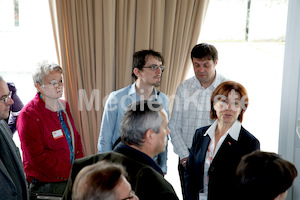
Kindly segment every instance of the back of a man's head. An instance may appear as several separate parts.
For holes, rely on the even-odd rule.
[[[141,100],[143,101],[138,101],[131,104],[126,110],[122,120],[121,129],[121,138],[123,143],[127,145],[133,145],[139,147],[143,146],[143,140],[147,131],[147,130],[151,129],[158,133],[160,129],[162,122],[161,114],[160,113],[163,109],[163,105],[156,101],[150,100]]]
[[[118,184],[123,176],[126,176],[126,173],[124,169],[121,165],[115,164],[108,161],[100,161],[98,163],[84,167],[78,174],[76,177],[72,191],[72,200],[82,200],[99,199],[114,200],[118,200],[118,196],[116,193],[115,189]]]
[[[243,157],[240,162],[237,169],[237,181],[239,197],[248,200],[273,200],[279,195],[284,194],[293,183],[294,179],[297,175],[297,170],[294,165],[290,162],[283,159],[278,155],[274,153],[258,151],[255,151]]]

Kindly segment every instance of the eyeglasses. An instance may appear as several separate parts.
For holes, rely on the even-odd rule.
[[[152,71],[156,71],[159,67],[163,73],[163,70],[164,72],[165,66],[161,65],[162,66],[154,65],[150,65],[152,66],[142,67],[144,68],[148,68],[152,70]]]
[[[58,87],[60,83],[61,85],[63,82],[62,78],[61,81],[60,79],[58,83],[57,80],[54,80],[50,81],[50,83],[46,85],[51,85],[55,87]],[[44,84],[43,87],[45,86]]]
[[[8,95],[5,95],[0,98],[0,101],[3,101],[6,105],[8,101],[8,98],[11,98],[12,94],[12,91],[10,91]]]
[[[120,200],[129,200],[134,198],[135,197],[136,197],[135,193],[132,189],[130,192],[130,196],[122,199]]]

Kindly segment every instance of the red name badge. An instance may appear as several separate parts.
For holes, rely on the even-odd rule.
[[[63,133],[61,129],[55,131],[54,132],[53,130],[52,135],[54,139],[58,139],[63,137]]]

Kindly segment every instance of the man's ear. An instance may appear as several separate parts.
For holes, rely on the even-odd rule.
[[[157,134],[151,129],[148,129],[145,135],[145,142],[151,144],[153,143],[153,134]]]
[[[133,72],[137,78],[138,77],[140,76],[140,70],[138,68],[134,68]]]

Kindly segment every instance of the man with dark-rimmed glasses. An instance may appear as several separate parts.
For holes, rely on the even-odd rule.
[[[160,85],[163,70],[165,69],[164,64],[164,59],[161,53],[151,50],[141,50],[133,54],[132,75],[136,80],[133,84],[119,90],[112,92],[109,96],[106,102],[103,114],[98,143],[98,153],[108,152],[114,149],[120,143],[120,135],[121,121],[127,106],[134,102],[141,100],[154,100],[162,103],[168,115],[169,115],[169,101],[167,96],[161,92],[157,91],[155,87],[156,86]],[[165,175],[167,172],[167,168],[166,164],[167,160],[167,146],[165,151],[154,158]]]

